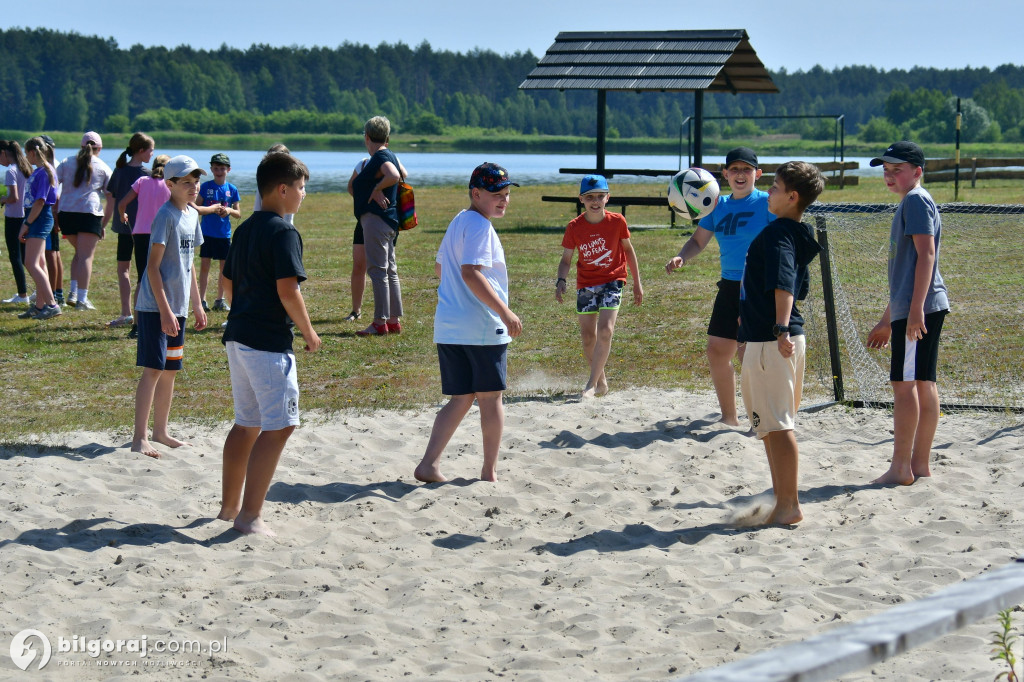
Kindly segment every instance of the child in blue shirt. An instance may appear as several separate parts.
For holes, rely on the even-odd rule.
[[[701,253],[714,236],[718,242],[720,251],[721,277],[708,330],[707,354],[712,380],[720,406],[722,423],[739,426],[735,392],[735,374],[731,360],[738,354],[742,361],[743,349],[737,341],[740,282],[747,250],[753,240],[775,216],[770,213],[768,206],[768,193],[754,188],[762,173],[755,152],[747,147],[739,147],[728,152],[722,174],[733,194],[721,196],[714,211],[703,219],[678,254],[667,263],[666,272],[671,273]]]
[[[223,268],[230,244],[231,230],[231,218],[239,219],[241,214],[239,206],[240,196],[237,187],[227,181],[227,175],[231,168],[229,157],[223,153],[217,153],[209,160],[213,179],[205,182],[201,185],[195,206],[201,217],[201,228],[204,240],[200,253],[199,293],[204,311],[211,310],[206,301],[209,273],[212,259],[219,261],[220,274],[218,278],[217,296],[212,309],[226,311],[230,309],[228,302],[224,298]]]

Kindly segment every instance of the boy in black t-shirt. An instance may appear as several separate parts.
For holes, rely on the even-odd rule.
[[[281,217],[286,213],[296,214],[304,197],[308,170],[302,162],[285,153],[266,154],[256,172],[263,210],[255,212],[237,229],[224,265],[225,292],[233,301],[223,339],[227,349],[235,410],[235,422],[226,439],[223,452],[222,504],[218,519],[234,521],[234,528],[240,532],[273,535],[261,518],[261,510],[283,448],[298,422],[298,386],[292,343],[292,327],[297,325],[305,341],[305,351],[316,352],[322,343],[311,324],[299,286],[306,277],[302,262],[302,240],[296,229]]]
[[[798,452],[794,429],[802,388],[805,346],[802,317],[795,302],[806,298],[809,286],[808,266],[820,250],[810,226],[801,222],[804,210],[823,192],[824,180],[816,167],[804,162],[788,162],[778,167],[768,200],[768,210],[777,217],[752,242],[747,252],[741,285],[739,342],[747,344],[741,371],[742,395],[752,428],[765,445],[776,503],[763,523],[796,524],[803,518],[798,499]]]

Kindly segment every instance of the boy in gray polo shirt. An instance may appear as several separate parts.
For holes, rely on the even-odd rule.
[[[141,279],[136,306],[136,317],[138,325],[137,365],[143,368],[135,400],[135,420],[132,450],[158,459],[160,454],[147,439],[149,414],[155,403],[153,440],[174,449],[189,444],[172,437],[167,430],[176,374],[182,367],[185,325],[190,299],[199,302],[197,281],[193,266],[195,250],[203,241],[198,214],[191,205],[198,193],[199,179],[205,172],[189,156],[176,156],[165,165],[164,178],[170,190],[170,198],[158,211],[153,221],[145,276]],[[208,319],[200,305],[194,307],[196,331],[204,329]]]
[[[871,160],[870,166],[884,166],[884,176],[887,187],[902,198],[892,220],[888,266],[889,303],[880,321],[869,334],[867,345],[873,348],[892,347],[890,379],[894,390],[894,440],[893,457],[888,471],[873,483],[910,485],[919,477],[930,476],[930,452],[939,417],[939,398],[936,383],[936,374],[939,338],[949,303],[944,283],[938,267],[941,232],[941,220],[936,204],[928,192],[921,187],[925,160],[922,149],[913,142],[903,141],[892,144],[882,156]]]

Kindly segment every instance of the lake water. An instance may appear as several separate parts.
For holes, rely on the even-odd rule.
[[[594,165],[594,154],[535,154],[486,152],[476,153],[432,153],[404,151],[399,156],[409,173],[409,182],[415,187],[466,184],[473,168],[486,161],[496,162],[507,168],[513,180],[523,185],[548,184],[576,184],[580,176],[557,173],[559,168],[585,168]],[[355,151],[302,151],[295,154],[309,167],[311,177],[307,187],[309,192],[344,192],[353,168],[367,154]],[[254,194],[256,186],[255,172],[264,152],[227,150],[233,166],[228,179],[244,194]],[[607,155],[605,167],[620,168],[679,169],[679,158],[674,155]],[[186,154],[196,159],[208,171],[208,160],[216,150],[168,149],[158,147],[156,152],[171,155]],[[869,158],[846,158],[860,163],[860,168],[850,174],[864,176],[880,176],[882,170],[868,167]],[[643,183],[662,184],[667,183],[666,177],[618,176],[614,180]],[[120,150],[104,148],[99,156],[113,168]],[[78,152],[71,149],[56,149],[56,158],[60,160]],[[763,163],[781,163],[794,157],[761,157]],[[708,156],[704,159],[710,163],[724,163],[724,156]],[[807,157],[802,159],[813,162],[831,162],[830,157]]]

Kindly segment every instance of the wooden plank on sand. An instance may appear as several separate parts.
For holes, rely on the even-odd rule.
[[[1011,564],[949,587],[921,600],[897,606],[853,624],[836,628],[824,634],[801,642],[764,651],[744,659],[682,678],[683,682],[733,682],[737,680],[757,680],[767,682],[810,682],[828,680],[884,660],[1024,601],[1024,555]]]

